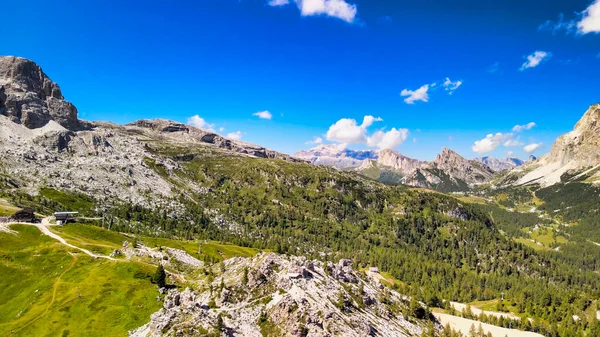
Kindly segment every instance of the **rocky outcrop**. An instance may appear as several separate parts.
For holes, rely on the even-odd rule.
[[[303,161],[294,157],[259,146],[240,141],[232,140],[210,131],[171,121],[160,119],[152,120],[140,120],[127,125],[128,130],[133,132],[135,131],[145,133],[153,137],[161,137],[166,140],[183,143],[212,145],[217,148],[226,150],[259,158],[265,158],[278,159],[295,162]]]
[[[3,55],[0,59],[0,114],[7,116],[14,122],[22,124],[30,129],[42,127],[52,120],[70,130],[81,130],[87,125],[79,121],[77,117],[77,110],[73,104],[65,101],[59,86],[48,77],[37,64],[27,59]]]
[[[410,299],[380,284],[378,280],[355,271],[350,260],[341,260],[337,263],[316,261],[310,261],[303,257],[283,256],[272,253],[262,253],[253,258],[235,258],[224,261],[223,266],[214,266],[208,271],[213,277],[193,280],[196,290],[186,289],[181,292],[175,289],[169,290],[165,296],[163,308],[152,315],[149,323],[131,332],[132,337],[203,335],[211,333],[223,333],[229,336],[261,337],[264,329],[277,336],[420,336],[427,321],[405,315]],[[435,324],[436,329],[441,329],[441,325]]]

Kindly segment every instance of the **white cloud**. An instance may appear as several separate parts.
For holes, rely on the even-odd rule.
[[[530,123],[523,125],[515,125],[512,130],[514,131],[512,132],[520,132],[525,130],[529,130],[536,126],[536,123],[534,122],[530,122]]]
[[[226,135],[227,138],[234,140],[241,140],[243,135],[241,131],[235,131],[237,132],[233,132]]]
[[[507,151],[508,158],[509,157],[513,157],[514,156],[514,152],[512,151]]]
[[[483,154],[488,153],[494,150],[501,144],[507,141],[512,138],[513,134],[509,133],[507,134],[498,133],[494,134],[489,134],[483,139],[476,141],[472,147],[473,151],[479,154]]]
[[[376,147],[380,149],[393,149],[402,144],[406,139],[409,133],[408,129],[399,129],[393,128],[389,131],[385,132],[380,130],[375,132],[372,136],[368,137],[367,141],[367,145],[371,147]]]
[[[264,119],[271,120],[272,118],[272,114],[267,110],[263,111],[262,111],[254,113],[253,116],[256,116],[260,118],[260,119]]]
[[[358,125],[357,120],[346,118],[341,119],[331,126],[325,135],[327,140],[342,144],[365,144],[371,147],[376,147],[380,149],[392,149],[400,145],[407,139],[409,132],[407,129],[393,128],[388,131],[383,130],[379,130],[368,136],[367,129],[375,122],[383,121],[382,119],[371,116],[364,116],[362,124]],[[322,141],[318,136],[313,142]]]
[[[403,89],[400,94],[402,97],[409,96],[403,100],[408,104],[414,104],[415,101],[419,101],[428,102],[429,96],[428,97],[429,84],[425,84],[418,89],[414,91],[406,89]]]
[[[531,143],[533,144],[529,144],[524,147],[523,150],[528,153],[531,153],[535,151],[543,145],[542,143]]]
[[[356,120],[347,118],[341,119],[331,126],[330,127],[326,134],[326,139],[332,141],[340,143],[351,144],[365,143],[367,140],[366,129],[376,121],[382,121],[382,119],[371,116],[365,116],[361,125],[358,125]]]
[[[215,132],[214,128],[214,124],[210,124],[208,123],[202,118],[198,115],[194,115],[194,116],[188,118],[187,123],[189,125],[209,131],[214,132]]]
[[[268,3],[269,6],[283,6],[289,4],[289,0],[269,0]]]
[[[459,80],[454,82],[453,82],[448,78],[447,77],[443,84],[445,90],[448,91],[448,92],[450,96],[453,92],[455,90],[460,87],[463,83],[463,82]]]
[[[224,127],[220,127],[219,130],[219,132],[221,132],[225,131],[225,128]]]
[[[600,0],[594,0],[586,9],[579,13],[577,13],[577,18],[573,20],[567,21],[564,20],[564,16],[561,12],[558,21],[549,20],[539,26],[537,30],[545,30],[550,31],[554,34],[559,31],[565,31],[566,34],[575,33],[582,35],[590,33],[600,33]]]
[[[516,139],[510,139],[505,142],[504,142],[503,146],[508,147],[517,147],[522,146],[525,144],[520,141]]]
[[[350,23],[354,22],[357,14],[357,6],[353,4],[350,4],[343,0],[294,0],[300,11],[302,16],[306,16],[323,15],[340,19]],[[283,6],[289,4],[290,0],[270,0],[266,3],[271,6]]]
[[[550,58],[553,55],[549,52],[541,51],[536,51],[530,55],[524,56],[527,60],[527,61],[523,63],[519,71],[523,71],[529,68],[533,68],[538,66],[539,65],[544,61]]]
[[[577,23],[578,33],[582,34],[593,33],[600,33],[600,0],[597,0],[582,12],[582,16],[581,20]]]
[[[323,143],[323,139],[320,137],[314,137],[313,140],[311,140],[304,143],[308,145],[315,144],[321,144]]]

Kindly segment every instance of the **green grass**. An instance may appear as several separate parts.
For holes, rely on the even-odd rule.
[[[139,237],[138,241],[150,247],[156,247],[161,246],[184,250],[189,254],[204,261],[222,261],[222,260],[234,257],[254,257],[258,252],[256,249],[218,243],[213,241],[200,243],[197,241],[182,241],[162,238],[144,237]],[[198,255],[198,250],[200,244],[200,255]]]
[[[537,229],[533,230],[529,234],[530,228],[525,228],[522,230],[530,235],[530,239],[526,238],[520,238],[516,239],[516,241],[537,250],[549,250],[553,249],[557,245],[563,244],[569,242],[567,238],[557,234],[554,238],[552,228],[548,227],[542,227]],[[535,242],[530,241],[534,240]]]
[[[0,199],[0,216],[10,216],[17,212],[21,208],[15,207],[11,205],[5,201]]]
[[[92,214],[95,206],[95,202],[92,198],[82,194],[74,192],[65,192],[50,188],[40,188],[40,194],[46,198],[55,201],[63,207],[62,211],[76,211],[81,213],[84,215],[88,214]]]
[[[126,336],[128,330],[141,326],[147,322],[151,313],[159,309],[162,304],[155,300],[158,293],[155,285],[151,284],[147,276],[154,271],[154,267],[132,262],[116,262],[100,259],[95,259],[62,245],[55,240],[41,234],[37,228],[29,226],[12,226],[17,234],[0,233],[0,288],[0,335],[27,336]]]
[[[62,237],[68,242],[79,247],[87,249],[98,254],[107,255],[116,249],[121,249],[123,241],[132,241],[132,239],[122,234],[106,230],[96,226],[72,223],[61,226],[52,227],[52,231],[55,232]]]

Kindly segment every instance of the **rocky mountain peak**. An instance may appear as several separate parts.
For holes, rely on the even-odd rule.
[[[441,153],[437,155],[433,163],[435,167],[446,172],[451,176],[470,182],[477,183],[481,183],[487,181],[492,177],[494,173],[490,168],[483,164],[474,160],[468,160],[461,156],[456,152],[448,148],[444,148]]]
[[[45,125],[52,119],[64,127],[71,130],[78,130],[85,127],[77,118],[77,110],[74,105],[64,100],[60,87],[49,78],[36,63],[27,59],[13,56],[0,56],[0,114],[8,117],[14,122],[22,124],[30,129],[39,128]]]

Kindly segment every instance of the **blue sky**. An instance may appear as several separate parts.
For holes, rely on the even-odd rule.
[[[306,142],[319,138],[325,143],[349,143],[348,147],[359,149],[392,147],[406,155],[421,159],[432,159],[444,147],[451,147],[468,158],[485,155],[505,157],[509,151],[521,158],[527,158],[526,145],[540,144],[533,154],[540,155],[548,151],[556,136],[569,131],[591,104],[599,102],[600,46],[600,0],[541,1],[489,0],[485,1],[457,0],[384,1],[364,0],[255,0],[143,1],[119,1],[13,1],[3,4],[3,18],[0,54],[22,56],[36,61],[52,79],[60,84],[66,98],[78,107],[82,119],[127,123],[142,118],[166,118],[211,128],[218,132],[289,153],[315,146]],[[513,127],[534,122],[533,126],[513,132]]]

